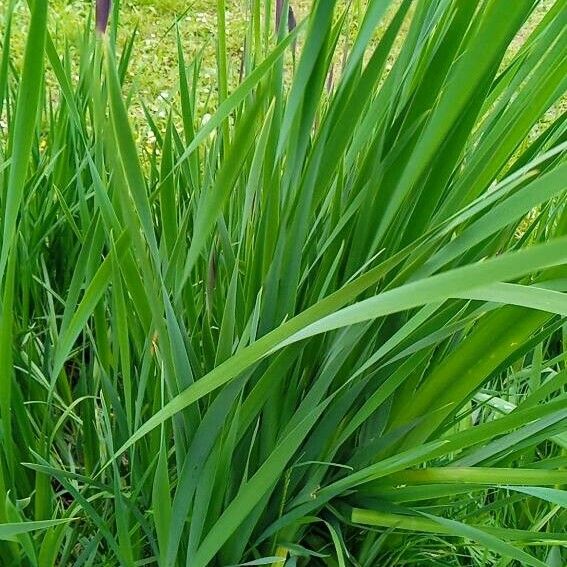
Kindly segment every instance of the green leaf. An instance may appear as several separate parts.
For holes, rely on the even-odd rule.
[[[23,198],[33,140],[36,129],[36,121],[39,113],[42,88],[44,63],[44,52],[46,37],[48,0],[36,0],[33,4],[30,26],[27,38],[21,81],[18,93],[11,148],[11,164],[6,195],[3,208],[3,229],[2,243],[0,251],[0,283],[3,281],[9,252],[14,245],[18,215]]]
[[[17,536],[39,530],[44,530],[56,526],[72,522],[76,518],[69,518],[67,519],[61,519],[37,521],[30,521],[14,523],[4,523],[0,524],[0,540],[15,541]]]

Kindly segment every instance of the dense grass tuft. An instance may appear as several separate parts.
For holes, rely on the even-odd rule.
[[[218,0],[214,89],[202,105],[201,56],[189,57],[176,33],[177,88],[164,99],[165,117],[155,116],[131,87],[127,71],[136,54],[135,34],[120,42],[119,5],[115,2],[107,33],[96,33],[90,16],[72,48],[53,41],[47,0],[33,0],[23,60],[12,48],[15,0],[4,3],[0,81],[0,566],[286,566],[503,565],[560,566],[566,563],[567,407],[567,117],[564,107],[567,84],[567,0],[546,1],[545,16],[526,28],[543,3],[532,0],[371,0],[348,7],[336,0],[318,0],[306,20],[275,22],[276,2],[248,0],[245,49],[235,63],[227,42],[224,0]],[[130,123],[133,105],[142,109],[153,143],[141,143]]]

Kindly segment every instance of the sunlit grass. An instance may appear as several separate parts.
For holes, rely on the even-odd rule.
[[[88,5],[65,17],[74,7],[34,0],[31,18],[19,2],[4,5],[0,79],[0,566],[176,566],[281,565],[287,566],[504,565],[560,566],[565,564],[567,486],[567,279],[567,121],[563,106],[567,83],[565,2],[424,0],[355,2],[347,12],[341,2],[319,0],[310,11],[296,5],[299,27],[273,29],[274,3],[251,0],[220,29],[213,13],[225,4],[207,5],[205,19],[160,30],[180,7],[172,2],[152,24],[157,5],[123,6],[104,34],[94,33]],[[132,36],[134,13],[142,14],[137,37]]]

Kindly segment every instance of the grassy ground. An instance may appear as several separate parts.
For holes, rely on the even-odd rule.
[[[141,99],[148,103],[148,108],[159,114],[167,104],[167,100],[177,89],[177,66],[175,30],[173,26],[177,22],[187,61],[203,51],[203,64],[200,79],[203,93],[214,87],[216,73],[215,42],[216,18],[216,2],[209,0],[194,0],[189,3],[184,0],[141,0],[122,3],[121,9],[121,25],[120,40],[125,40],[136,28],[137,32],[135,52],[130,69],[130,77]],[[83,30],[85,19],[89,17],[92,4],[84,0],[54,0],[50,5],[50,26],[55,38],[61,42],[77,43]],[[226,17],[228,38],[228,48],[231,58],[231,78],[233,82],[237,80],[239,62],[244,43],[248,4],[247,0],[234,0],[227,3]],[[15,53],[22,52],[28,17],[28,11],[24,1],[19,1],[17,8],[17,32],[14,40],[16,46]],[[299,0],[293,3],[298,20],[304,18],[310,9],[313,0]]]
[[[119,41],[125,41],[135,29],[137,35],[128,78],[137,95],[129,109],[137,126],[145,122],[142,106],[138,103],[142,100],[158,124],[166,115],[172,99],[177,94],[177,64],[175,26],[177,21],[186,61],[202,53],[202,63],[199,78],[201,107],[197,112],[202,116],[212,112],[216,96],[216,68],[215,42],[217,23],[216,2],[209,0],[194,0],[189,3],[184,0],[139,0],[124,2],[121,7]],[[57,42],[77,45],[84,30],[84,23],[91,13],[92,4],[85,0],[53,0],[50,5],[50,27]],[[229,66],[230,79],[233,86],[237,84],[249,7],[249,0],[232,0],[227,3],[226,20],[228,36]],[[20,0],[16,6],[17,24],[13,42],[16,48],[14,53],[22,53],[28,19],[28,11],[24,1]],[[542,0],[534,15],[516,41],[517,48],[551,6],[551,0]],[[292,5],[299,22],[309,14],[313,0],[294,0]],[[354,0],[349,32],[353,35],[356,31],[358,18],[367,0]],[[152,137],[151,132],[140,131],[141,137]],[[554,109],[549,116],[550,121],[556,117],[557,113]],[[0,12],[0,29],[3,16]]]
[[[261,65],[195,137],[192,126],[214,110],[216,81],[214,0],[194,4],[178,23],[187,60],[204,48],[199,88],[189,81],[183,106],[179,104],[175,36],[167,30],[186,4],[123,5],[121,40],[140,27],[125,88],[111,48],[88,33],[81,43],[90,4],[49,0],[51,30],[63,63],[56,82],[49,73],[44,93],[42,44],[27,50],[25,70],[0,81],[0,102],[9,117],[0,134],[0,567],[187,565],[261,564],[260,558],[291,555],[285,567],[427,565],[494,567],[565,565],[564,544],[566,464],[567,334],[565,301],[567,212],[565,204],[565,122],[555,121],[546,138],[529,145],[525,140],[565,88],[565,45],[557,40],[562,21],[560,10],[510,67],[510,55],[524,40],[530,2],[485,1],[474,15],[463,0],[424,1],[407,33],[403,10],[362,75],[356,72],[365,50],[353,51],[347,72],[341,74],[342,44],[335,50],[332,1],[322,0],[295,78],[288,67]],[[243,4],[228,1],[230,83],[236,83],[247,15]],[[137,160],[144,146],[131,138],[127,112],[143,134],[171,109],[175,128],[160,125],[145,168]],[[19,2],[14,53],[5,49],[0,70],[19,65],[26,28],[25,0]],[[47,0],[36,0],[29,46],[45,34]],[[207,100],[213,101],[194,117],[192,99]],[[1,541],[13,529],[22,530],[17,543]],[[368,52],[377,38],[370,33],[361,42]],[[343,41],[350,42],[355,24],[348,21]],[[333,63],[335,89],[326,88]],[[300,20],[309,6],[294,4]],[[393,71],[386,56],[399,53]],[[143,100],[150,114],[139,116]],[[549,4],[542,1],[536,20]]]

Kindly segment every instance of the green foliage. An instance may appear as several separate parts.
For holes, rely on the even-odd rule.
[[[201,55],[186,53],[175,26],[178,84],[162,121],[128,85],[128,68],[136,53],[135,34],[117,45],[117,8],[107,36],[96,35],[88,19],[73,48],[53,43],[47,0],[33,0],[24,59],[12,51],[14,2],[5,6],[0,69],[0,560],[1,566],[104,566],[311,565],[371,567],[377,565],[564,565],[567,536],[567,350],[567,122],[564,107],[567,84],[567,0],[411,0],[344,3],[320,0],[293,31],[274,29],[275,2],[248,1],[246,45],[236,65],[228,47],[224,0],[217,3],[216,92],[202,104]],[[130,123],[134,106],[141,108],[155,144],[141,144]]]

